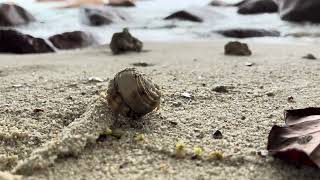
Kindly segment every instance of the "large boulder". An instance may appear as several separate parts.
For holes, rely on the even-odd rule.
[[[312,22],[320,23],[320,0],[273,0],[278,4],[279,8],[280,15],[283,20],[299,22],[307,21]]]
[[[200,23],[204,21],[212,21],[215,19],[220,19],[226,17],[214,8],[209,7],[205,6],[194,6],[186,9],[184,9],[174,12],[168,16],[163,19],[166,20],[175,20],[188,21],[193,22]]]
[[[251,1],[249,0],[244,0],[234,3],[230,3],[226,2],[223,0],[214,0],[210,2],[209,5],[212,6],[217,6],[226,7],[239,6],[244,3],[248,1]]]
[[[29,35],[23,34],[15,30],[0,30],[0,52],[3,53],[27,54],[32,53],[45,53],[54,52],[54,49],[48,45],[44,39],[38,38],[33,37]]]
[[[131,0],[109,0],[109,3],[107,4],[108,6],[121,7],[134,7],[135,5],[135,3]]]
[[[143,43],[138,39],[132,36],[127,28],[124,28],[122,32],[114,33],[112,37],[112,39],[110,43],[110,49],[112,50],[113,54],[121,54],[127,52],[141,52],[143,47]]]
[[[0,3],[0,26],[11,26],[24,25],[29,23],[35,21],[35,18],[29,13],[26,10],[19,6],[14,4]]]
[[[125,21],[129,18],[128,15],[121,11],[117,9],[109,7],[103,6],[89,6],[85,7],[82,7],[80,10],[80,14],[82,23],[88,25],[92,26],[96,26],[109,25],[109,24],[118,22]]]
[[[241,14],[251,14],[268,13],[273,13],[278,12],[278,5],[272,0],[250,0],[241,4],[238,9],[238,13]]]
[[[243,56],[250,56],[252,54],[251,50],[250,50],[248,45],[246,43],[242,43],[237,41],[230,41],[232,42],[228,42],[225,46],[224,48],[225,50],[225,55]]]
[[[198,22],[202,22],[203,20],[202,18],[185,10],[183,10],[175,12],[168,16],[163,19],[167,20],[174,19],[187,21]]]
[[[67,32],[49,37],[49,39],[54,46],[59,49],[71,49],[82,48],[97,44],[96,40],[94,38],[91,34],[81,31],[74,31],[72,32]]]
[[[280,32],[278,31],[273,30],[255,29],[226,29],[228,30],[224,30],[216,31],[217,33],[227,37],[238,38],[243,38],[260,37],[271,36],[276,37],[280,36]]]

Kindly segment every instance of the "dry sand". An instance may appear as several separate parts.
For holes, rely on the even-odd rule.
[[[151,51],[138,54],[131,53],[114,57],[106,46],[78,51],[69,51],[56,54],[30,55],[21,56],[13,55],[0,55],[0,172],[0,177],[9,176],[8,172],[13,172],[25,162],[33,168],[39,168],[39,163],[44,166],[42,170],[22,171],[23,179],[31,180],[46,179],[204,179],[320,179],[320,172],[316,169],[292,166],[270,157],[260,157],[255,153],[266,148],[268,132],[274,124],[283,124],[283,109],[320,106],[320,60],[308,60],[300,58],[308,53],[320,56],[317,46],[307,45],[265,44],[249,43],[253,55],[248,57],[224,56],[223,51],[224,42],[145,43],[145,48]],[[107,116],[94,116],[95,112],[90,104],[97,105],[99,94],[107,88],[108,82],[117,72],[137,62],[146,62],[154,65],[146,67],[136,67],[142,72],[146,74],[161,87],[163,96],[160,110],[152,113],[137,121],[120,118],[112,125],[113,129],[121,130],[123,134],[121,139],[108,137],[95,142],[100,131],[114,122]],[[223,152],[225,159],[209,161],[202,159],[192,159],[188,156],[178,159],[173,156],[176,142],[180,140],[185,141],[187,153],[192,153],[193,146],[201,146],[204,150],[204,158],[210,151],[217,150]],[[227,86],[228,93],[215,92],[211,89],[221,85]],[[213,139],[213,132],[218,129],[223,133],[223,139]],[[138,133],[144,133],[145,140],[137,143],[133,137]],[[104,82],[88,82],[89,77],[100,77]],[[180,93],[191,93],[192,98],[183,98]],[[295,103],[286,101],[289,96],[294,96]],[[253,66],[246,66],[246,62],[253,62]],[[90,122],[95,122],[97,127],[90,126]],[[44,112],[33,112],[39,108]]]

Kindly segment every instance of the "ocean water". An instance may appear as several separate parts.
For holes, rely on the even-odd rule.
[[[12,0],[26,9],[36,17],[37,22],[24,26],[17,27],[18,30],[30,34],[34,36],[46,38],[54,34],[70,31],[81,30],[90,32],[98,39],[100,43],[104,43],[109,42],[113,33],[119,31],[124,27],[128,27],[133,34],[144,41],[205,41],[225,38],[212,31],[234,28],[263,28],[273,30],[277,30],[281,32],[282,37],[251,38],[250,41],[256,41],[286,43],[316,43],[320,42],[320,38],[316,37],[310,37],[298,38],[285,36],[291,33],[304,33],[315,34],[320,33],[320,26],[316,24],[306,23],[302,24],[292,23],[280,20],[278,13],[253,15],[241,15],[237,14],[237,8],[231,7],[212,7],[208,6],[209,0],[138,0],[135,8],[117,8],[130,15],[130,21],[118,23],[99,27],[92,27],[82,24],[80,20],[80,13],[79,9],[57,9],[56,7],[64,4],[60,2],[38,3],[33,0]],[[203,13],[206,17],[204,23],[196,23],[180,21],[166,21],[162,19],[175,11],[183,9],[191,9]],[[236,2],[240,0],[227,0],[231,2]],[[1,3],[6,1],[0,0]]]

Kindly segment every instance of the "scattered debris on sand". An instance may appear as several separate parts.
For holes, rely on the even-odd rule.
[[[134,69],[125,69],[117,74],[114,79],[110,83],[107,95],[103,94],[97,99],[92,102],[84,114],[69,125],[62,132],[57,138],[50,141],[39,148],[34,150],[28,158],[19,162],[12,172],[16,174],[27,175],[31,175],[36,170],[44,169],[53,164],[59,157],[70,156],[76,156],[80,154],[87,144],[91,143],[95,143],[99,136],[112,126],[116,119],[115,115],[120,114],[124,116],[136,118],[149,113],[159,106],[160,100],[160,93],[157,86],[150,80],[145,77]],[[142,91],[144,91],[143,96],[138,93]]]

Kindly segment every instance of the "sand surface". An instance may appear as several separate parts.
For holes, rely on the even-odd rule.
[[[113,56],[107,46],[82,50],[61,52],[57,54],[27,55],[23,56],[11,55],[0,55],[0,171],[7,172],[14,171],[18,164],[35,161],[43,163],[43,169],[24,172],[23,179],[31,180],[50,179],[221,179],[319,179],[320,173],[315,169],[292,166],[270,157],[260,157],[257,152],[266,148],[268,133],[274,124],[283,124],[283,109],[320,106],[320,60],[309,60],[300,58],[310,52],[320,57],[318,46],[308,45],[264,44],[249,44],[254,55],[248,57],[224,56],[223,47],[226,41],[211,42],[145,43],[145,48],[150,51],[137,54],[133,53],[117,56]],[[163,94],[160,110],[152,113],[139,120],[133,121],[122,117],[111,123],[106,114],[100,114],[90,110],[108,86],[108,81],[119,71],[137,62],[146,62],[153,65],[136,68],[147,75],[160,86]],[[121,139],[109,137],[95,140],[101,130],[109,126],[114,130],[123,131]],[[175,145],[178,140],[185,142],[187,155],[183,158],[178,159],[174,157]],[[213,150],[223,151],[224,159],[207,161],[205,157]],[[203,148],[203,158],[191,160],[190,155],[196,145]],[[227,86],[228,93],[221,93],[211,90],[218,86]],[[39,152],[46,152],[46,156],[40,160],[29,160]],[[213,139],[214,130],[221,130],[223,139]],[[135,141],[136,133],[144,133],[145,141]],[[103,82],[90,82],[89,77],[100,77]],[[98,127],[92,127],[84,121],[90,118]],[[70,143],[65,144],[67,150],[56,148],[64,145],[61,141]],[[190,93],[191,98],[182,97],[181,93]],[[288,96],[293,96],[295,102],[288,102]],[[70,139],[80,143],[71,144]],[[247,67],[248,61],[255,64]],[[56,151],[47,150],[54,146]],[[75,137],[71,132],[78,133]],[[0,177],[6,175],[0,172]]]

